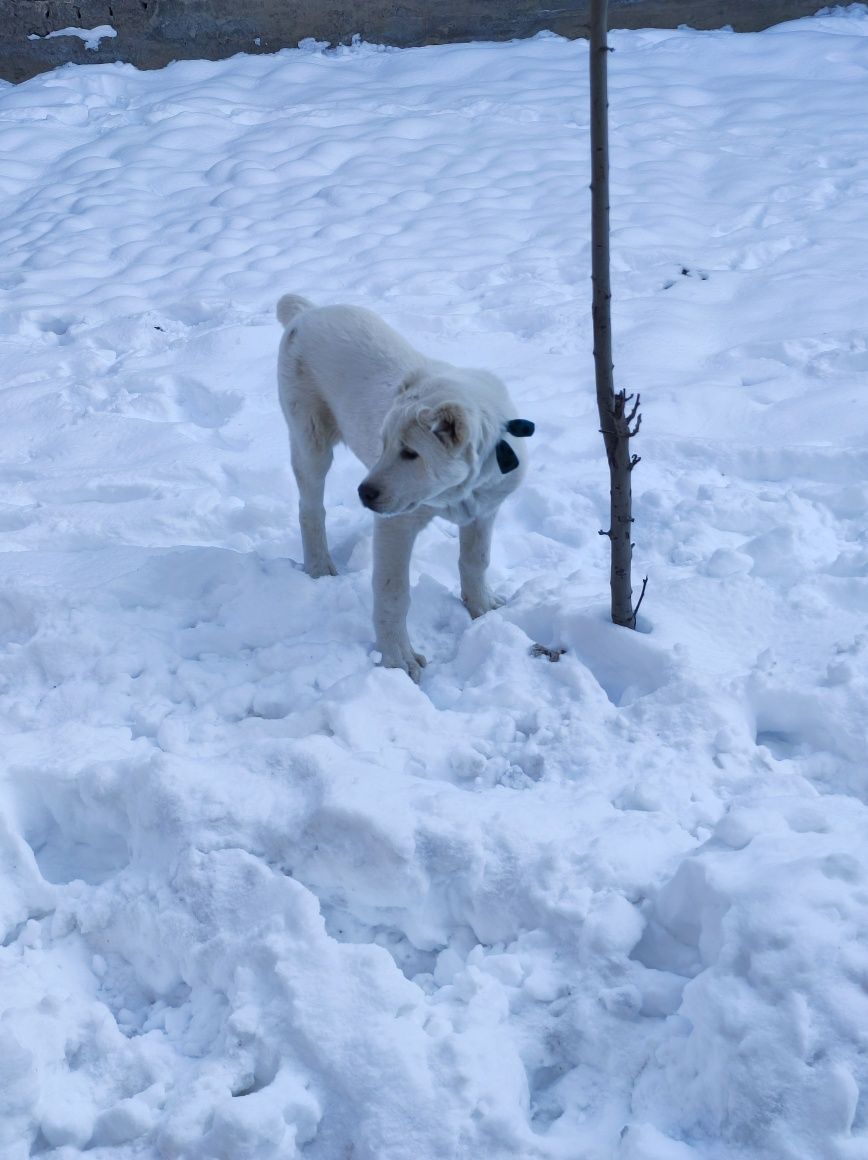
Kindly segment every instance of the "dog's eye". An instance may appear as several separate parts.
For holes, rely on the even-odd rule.
[[[416,460],[419,456],[417,452],[409,448],[401,448],[400,457],[405,460]]]

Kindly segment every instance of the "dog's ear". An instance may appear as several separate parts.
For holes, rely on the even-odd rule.
[[[468,440],[469,430],[467,416],[463,408],[456,404],[445,404],[432,411],[426,416],[427,424],[432,432],[444,446],[452,451]]]

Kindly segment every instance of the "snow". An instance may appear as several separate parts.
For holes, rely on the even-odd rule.
[[[92,51],[98,51],[101,39],[116,38],[117,32],[111,25],[100,25],[90,29],[86,29],[75,27],[68,27],[48,33],[43,36],[36,34],[30,34],[26,37],[30,40],[49,39],[61,37],[73,37],[82,40],[85,48]]]
[[[394,51],[364,45],[175,64],[157,73],[116,65],[63,68],[0,92],[2,303],[0,794],[0,1158],[197,1160],[862,1160],[868,1153],[868,784],[868,532],[868,271],[868,7],[858,4],[754,35],[661,30],[614,33],[610,70],[615,376],[644,399],[635,494],[636,577],[650,576],[637,634],[607,622],[607,476],[595,411],[590,347],[587,46],[555,38]],[[340,576],[313,582],[301,572],[294,488],[275,390],[276,299],[286,291],[374,307],[423,351],[500,373],[536,430],[528,480],[499,516],[491,570],[507,606],[471,624],[457,597],[455,529],[438,523],[419,539],[410,634],[430,659],[420,687],[371,661],[370,520],[355,498],[360,466],[342,453],[328,482],[329,528]],[[531,646],[567,650],[554,664]]]

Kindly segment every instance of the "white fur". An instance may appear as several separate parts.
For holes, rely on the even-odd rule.
[[[327,545],[323,502],[324,484],[336,442],[344,441],[369,470],[359,488],[360,498],[375,514],[373,585],[376,640],[384,666],[402,668],[417,682],[426,659],[412,649],[405,624],[409,605],[409,561],[416,535],[437,514],[459,525],[459,569],[462,597],[472,616],[478,616],[501,604],[486,585],[492,527],[498,507],[520,482],[525,470],[526,449],[504,433],[504,426],[517,413],[502,382],[486,371],[458,368],[420,354],[375,314],[363,308],[337,305],[318,308],[299,296],[286,295],[278,302],[277,315],[285,329],[280,347],[278,369],[280,402],[289,427],[292,463],[299,490],[299,511],[305,569],[313,578],[336,573]],[[495,444],[505,438],[517,452],[521,466],[505,475],[495,459]]]

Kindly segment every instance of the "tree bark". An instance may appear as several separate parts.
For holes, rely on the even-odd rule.
[[[616,624],[636,628],[636,614],[632,602],[632,511],[631,472],[639,458],[630,454],[629,439],[638,431],[641,418],[638,414],[639,399],[629,408],[632,397],[614,388],[611,327],[607,57],[608,0],[590,0],[590,62],[592,182],[592,270],[593,300],[592,309],[596,392],[600,422],[610,473],[610,526],[607,533],[611,547],[610,591],[612,619]]]

